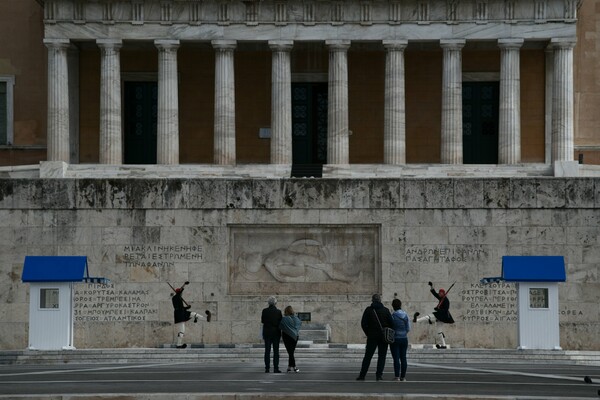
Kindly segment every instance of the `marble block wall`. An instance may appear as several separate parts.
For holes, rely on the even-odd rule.
[[[183,295],[196,311],[211,310],[215,316],[212,323],[190,324],[186,332],[187,343],[259,343],[260,313],[269,294],[277,295],[281,309],[290,303],[297,311],[311,312],[312,322],[330,324],[332,343],[364,343],[359,321],[364,308],[369,305],[372,292],[381,292],[387,307],[396,296],[410,314],[431,312],[437,303],[428,291],[427,281],[446,289],[456,281],[449,297],[456,325],[443,327],[450,345],[457,347],[517,348],[516,285],[510,284],[480,285],[480,278],[500,275],[502,255],[563,255],[566,261],[567,282],[559,284],[561,346],[565,349],[600,350],[600,180],[593,178],[501,178],[495,179],[444,178],[433,179],[0,179],[0,349],[19,349],[27,347],[29,286],[20,281],[25,255],[87,255],[90,275],[110,278],[111,285],[79,284],[75,286],[75,346],[79,348],[122,347],[152,347],[175,341],[169,283],[175,286],[191,281]],[[433,343],[436,327],[421,323],[411,330],[410,343]]]

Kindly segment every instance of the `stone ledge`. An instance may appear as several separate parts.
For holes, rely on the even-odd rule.
[[[400,177],[381,179],[362,178],[334,179],[226,178],[214,179],[197,176],[195,178],[93,179],[0,179],[0,209],[227,209],[256,210],[296,210],[307,209],[352,210],[364,212],[380,209],[561,209],[594,208],[600,204],[600,185],[597,178],[556,178],[552,177],[474,178],[469,177],[421,178]]]

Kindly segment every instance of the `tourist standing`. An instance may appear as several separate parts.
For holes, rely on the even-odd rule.
[[[406,381],[407,363],[408,333],[410,330],[410,326],[408,314],[403,310],[401,308],[402,304],[399,299],[394,299],[392,302],[393,313],[392,314],[393,326],[395,333],[394,343],[390,344],[390,350],[392,357],[394,366],[395,380],[398,381]]]
[[[265,373],[270,372],[270,356],[271,346],[273,349],[273,373],[280,373],[279,366],[279,347],[281,335],[281,331],[279,325],[282,319],[282,314],[280,310],[276,308],[277,299],[273,296],[270,296],[267,301],[268,303],[268,307],[262,310],[261,321],[263,325],[263,331],[262,333],[265,344],[264,358],[265,366]]]
[[[282,337],[288,356],[288,365],[287,372],[299,372],[299,370],[296,366],[295,357],[294,355],[299,337],[299,330],[301,326],[301,321],[297,316],[291,306],[287,306],[284,310],[284,315],[279,326],[282,332]]]
[[[385,365],[385,360],[387,355],[388,345],[384,339],[382,328],[387,327],[391,328],[393,324],[390,312],[381,302],[381,296],[378,294],[373,294],[372,299],[372,304],[364,310],[361,322],[361,327],[367,338],[365,352],[360,372],[356,380],[364,380],[372,358],[376,349],[378,350],[378,355],[376,373],[376,380],[379,381],[383,379],[382,375]]]

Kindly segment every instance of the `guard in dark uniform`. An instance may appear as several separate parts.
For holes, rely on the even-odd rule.
[[[450,306],[450,301],[446,295],[446,291],[441,288],[437,291],[433,288],[433,284],[431,281],[427,283],[430,287],[430,292],[438,301],[438,305],[434,309],[433,315],[427,315],[419,317],[421,313],[417,312],[414,314],[413,321],[415,323],[427,321],[431,324],[438,321],[444,323],[452,324],[455,322],[449,310]],[[436,347],[443,349],[447,348],[443,331],[437,332],[441,340],[441,344],[436,344]]]
[[[178,328],[177,343],[176,347],[179,349],[187,348],[187,344],[183,343],[185,332],[185,323],[193,318],[193,322],[196,323],[200,319],[210,322],[211,318],[211,314],[210,311],[206,310],[206,319],[203,315],[188,310],[192,307],[184,301],[182,297],[183,287],[175,288],[175,293],[172,298],[172,302],[174,309],[174,322]]]

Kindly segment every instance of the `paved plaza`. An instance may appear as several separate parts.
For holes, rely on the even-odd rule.
[[[149,363],[120,363],[104,364],[0,365],[0,399],[50,399],[54,400],[97,399],[184,399],[188,400],[201,399],[323,399],[336,398],[369,399],[381,397],[431,399],[572,399],[599,398],[600,365],[524,363],[494,363],[493,358],[486,363],[410,363],[406,382],[394,382],[391,361],[387,363],[383,381],[375,382],[373,363],[365,382],[355,381],[360,366],[356,361],[316,360],[299,360],[300,373],[265,373],[261,360],[241,361],[173,361]],[[583,381],[587,375],[593,383]],[[286,361],[283,357],[283,368]]]

